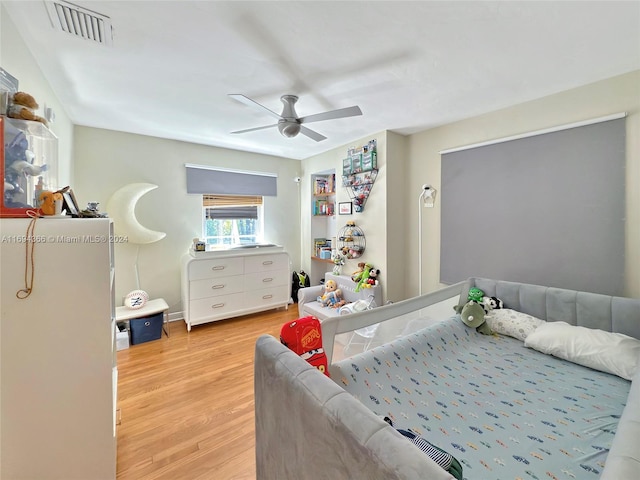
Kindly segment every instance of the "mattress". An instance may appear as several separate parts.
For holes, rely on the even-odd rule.
[[[410,335],[334,364],[331,378],[378,415],[391,417],[397,428],[410,429],[451,454],[462,463],[465,479],[597,479],[601,473],[629,393],[630,382],[616,376],[594,370],[528,349],[520,340],[500,335],[486,336],[480,334],[452,318]]]

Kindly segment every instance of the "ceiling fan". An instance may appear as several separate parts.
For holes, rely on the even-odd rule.
[[[361,109],[357,106],[348,107],[302,117],[298,117],[295,108],[295,104],[298,100],[298,97],[294,95],[282,95],[281,100],[284,105],[282,114],[278,114],[242,94],[229,94],[230,97],[240,102],[253,107],[258,107],[267,112],[272,116],[278,119],[278,123],[269,125],[242,130],[231,132],[233,134],[237,134],[249,132],[273,127],[277,127],[280,132],[283,136],[291,138],[296,136],[300,133],[318,142],[326,139],[326,137],[302,125],[304,124],[347,117],[363,115]]]

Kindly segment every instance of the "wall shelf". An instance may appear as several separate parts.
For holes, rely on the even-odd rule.
[[[358,149],[352,148],[349,149],[347,158],[343,159],[342,180],[342,185],[346,188],[351,199],[356,213],[362,212],[377,177],[378,172],[377,163],[377,142],[375,139]]]
[[[349,221],[345,226],[340,229],[337,235],[337,250],[343,254],[348,259],[352,259],[359,258],[364,253],[366,245],[366,239],[363,230],[359,227],[356,226],[354,221]]]
[[[311,256],[311,260],[325,263],[329,263],[333,264],[334,263],[332,259],[325,259],[315,256]]]
[[[343,175],[343,185],[347,190],[354,206],[355,212],[362,212],[377,177],[378,171],[377,169],[369,171],[356,173],[348,175]]]

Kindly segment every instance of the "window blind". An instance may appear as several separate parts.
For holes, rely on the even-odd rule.
[[[210,219],[258,219],[258,208],[263,202],[262,196],[214,195],[203,195],[203,207],[206,208],[206,217]]]
[[[201,165],[185,164],[186,172],[187,193],[192,194],[246,195],[253,196],[277,196],[277,174],[265,172],[255,172],[217,168]]]
[[[441,239],[440,282],[450,284],[474,276],[493,278],[612,295],[622,295],[624,290],[625,248],[625,118],[620,118],[587,125],[443,154],[441,166]]]

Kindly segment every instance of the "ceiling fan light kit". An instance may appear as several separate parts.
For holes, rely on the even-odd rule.
[[[230,97],[240,102],[253,108],[258,108],[278,119],[278,123],[264,126],[247,129],[231,132],[233,134],[239,134],[269,128],[276,126],[281,134],[289,139],[295,137],[300,133],[318,142],[327,138],[319,133],[304,126],[302,124],[362,115],[361,109],[357,106],[348,107],[324,112],[303,117],[298,117],[295,108],[295,104],[298,100],[297,96],[288,94],[281,97],[283,105],[283,110],[280,115],[246,96],[241,94],[229,94]]]

